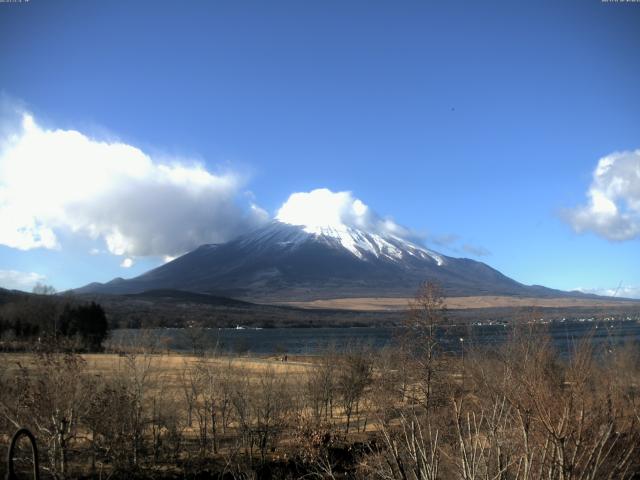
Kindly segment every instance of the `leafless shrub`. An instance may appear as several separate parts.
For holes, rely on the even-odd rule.
[[[87,405],[92,389],[84,370],[86,364],[78,354],[41,354],[36,357],[36,364],[29,366],[19,365],[17,374],[7,386],[2,399],[2,415],[16,428],[27,427],[34,431],[46,449],[48,464],[45,468],[55,475],[66,477],[69,472],[69,458],[73,444],[81,434],[80,426],[87,412]]]
[[[380,437],[382,441],[382,448],[374,451],[366,458],[363,464],[367,476],[380,479],[397,480],[434,480],[440,477],[440,460],[441,452],[439,442],[439,432],[434,428],[426,415],[419,415],[416,409],[409,409],[400,412],[396,422],[393,426],[390,422],[381,422],[379,426]]]
[[[345,429],[348,434],[353,416],[358,416],[360,412],[360,405],[365,393],[366,388],[372,383],[373,363],[370,353],[367,349],[360,347],[352,347],[349,352],[342,355],[340,359],[339,369],[337,373],[336,385],[339,401],[346,417],[346,422]]]
[[[287,383],[271,369],[267,369],[259,378],[256,386],[255,395],[252,399],[252,409],[255,422],[255,433],[262,461],[264,462],[268,449],[275,447],[280,436],[289,422],[289,414],[291,410],[292,404]]]
[[[307,401],[313,415],[316,425],[326,422],[333,418],[333,408],[335,400],[336,386],[336,375],[337,365],[335,352],[329,351],[322,355],[314,368],[307,374],[306,383],[306,392]]]
[[[134,417],[132,413],[135,406],[135,401],[125,382],[118,380],[105,380],[98,387],[89,406],[86,425],[91,435],[92,464],[95,470],[97,456],[100,463],[107,463],[116,471],[123,471],[133,466],[135,462],[132,455],[134,451],[135,432]]]
[[[578,345],[569,359],[564,362],[551,348],[549,339],[537,332],[535,336],[520,330],[509,343],[492,358],[474,357],[471,363],[474,384],[464,395],[452,401],[457,440],[454,449],[458,474],[465,479],[488,478],[559,479],[627,478],[638,435],[638,422],[630,415],[632,408],[627,399],[613,389],[594,359],[590,338]]]
[[[310,478],[329,479],[336,478],[337,461],[332,454],[332,450],[346,443],[345,436],[339,434],[331,423],[318,423],[316,418],[303,415],[299,415],[296,420],[292,435],[294,447],[292,453],[293,457],[302,468],[309,472],[306,476]]]

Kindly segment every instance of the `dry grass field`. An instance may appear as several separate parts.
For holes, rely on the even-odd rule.
[[[176,353],[123,355],[111,353],[79,354],[84,362],[83,372],[91,376],[111,380],[127,374],[133,368],[144,370],[150,379],[150,390],[161,389],[163,395],[179,400],[183,393],[184,373],[205,365],[217,371],[236,371],[247,375],[252,382],[267,374],[271,374],[284,379],[291,384],[302,384],[307,376],[316,368],[312,357],[298,356],[289,356],[286,362],[279,356],[248,357],[244,356],[217,356],[213,357],[186,355]],[[30,353],[0,353],[0,364],[6,376],[17,375],[21,366],[31,370],[39,364],[40,357]],[[135,362],[135,367],[130,363]]]
[[[42,447],[54,451],[67,450],[67,454],[53,460],[50,469],[62,477],[87,469],[96,463],[96,449],[105,453],[111,472],[142,468],[164,469],[168,466],[193,461],[240,462],[256,457],[263,463],[278,460],[284,451],[294,454],[309,445],[301,445],[297,437],[300,430],[326,423],[346,438],[357,438],[376,429],[370,420],[374,410],[371,399],[363,394],[374,376],[372,357],[361,357],[365,369],[345,377],[339,366],[347,367],[343,360],[289,355],[286,361],[280,356],[249,357],[245,356],[199,356],[138,351],[122,354],[0,353],[0,388],[0,415],[0,445],[7,445],[11,433],[20,425],[26,425],[34,431]],[[343,400],[336,391],[340,380],[344,391],[356,390]]]
[[[287,362],[283,362],[280,356],[249,357],[245,356],[218,356],[210,358],[171,352],[173,353],[135,355],[136,362],[150,361],[155,373],[164,378],[174,378],[187,367],[206,362],[222,368],[230,366],[241,368],[250,372],[259,373],[268,370],[287,376],[304,374],[314,367],[313,357],[303,356],[289,356]],[[115,375],[124,368],[129,357],[113,353],[93,353],[79,355],[85,361],[88,373],[107,377]],[[0,364],[6,372],[16,371],[20,365],[31,367],[37,363],[39,357],[31,353],[0,353]]]
[[[638,302],[623,300],[567,298],[539,298],[496,296],[471,296],[467,297],[446,297],[446,307],[451,310],[512,307],[517,308],[523,307],[556,308],[586,307],[637,306]],[[407,310],[411,298],[337,298],[331,299],[297,302],[287,302],[286,305],[304,308],[317,309],[338,309],[362,311],[400,311]]]

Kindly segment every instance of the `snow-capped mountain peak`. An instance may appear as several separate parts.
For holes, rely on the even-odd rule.
[[[401,261],[411,257],[415,257],[423,259],[430,259],[438,265],[443,265],[445,261],[442,256],[430,250],[394,235],[369,232],[337,222],[323,225],[319,224],[294,225],[278,221],[274,221],[271,228],[276,228],[286,225],[293,229],[289,235],[286,243],[290,245],[297,244],[310,238],[320,241],[331,246],[343,248],[359,259],[364,260],[371,258],[385,258],[392,261]]]

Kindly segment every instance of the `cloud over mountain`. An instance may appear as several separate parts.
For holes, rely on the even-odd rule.
[[[302,225],[311,230],[323,227],[329,227],[337,229],[348,227],[356,228],[377,234],[392,235],[402,238],[416,238],[416,234],[410,230],[396,223],[390,217],[382,217],[372,210],[364,202],[353,196],[351,191],[334,192],[326,188],[321,188],[306,192],[292,193],[276,213],[276,219],[282,222],[294,225]]]
[[[594,172],[591,185],[587,193],[588,199],[587,204],[566,212],[566,218],[577,232],[591,231],[607,239],[617,241],[629,240],[640,237],[640,150],[617,152],[600,159]]]
[[[18,128],[3,128],[4,135],[0,140],[0,244],[23,250],[38,248],[60,248],[60,233],[64,231],[103,240],[110,253],[129,257],[153,255],[178,255],[205,243],[225,241],[266,221],[269,216],[262,209],[247,202],[242,195],[242,179],[234,173],[214,174],[199,163],[187,160],[162,161],[127,143],[94,140],[75,130],[52,130],[43,128],[28,114],[24,113]],[[128,266],[133,262],[125,260]]]

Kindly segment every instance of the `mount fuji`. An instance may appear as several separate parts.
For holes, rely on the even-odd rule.
[[[118,278],[106,283],[92,283],[76,290],[77,293],[130,294],[162,289],[170,289],[227,296],[261,302],[280,302],[363,297],[412,297],[421,282],[428,280],[439,282],[447,296],[479,296],[488,295],[542,297],[584,296],[576,292],[563,292],[539,286],[526,286],[504,275],[486,264],[466,258],[456,258],[443,255],[392,233],[382,233],[337,223],[299,225],[273,220],[264,226],[225,243],[203,245],[178,258],[139,276],[128,280]]]

